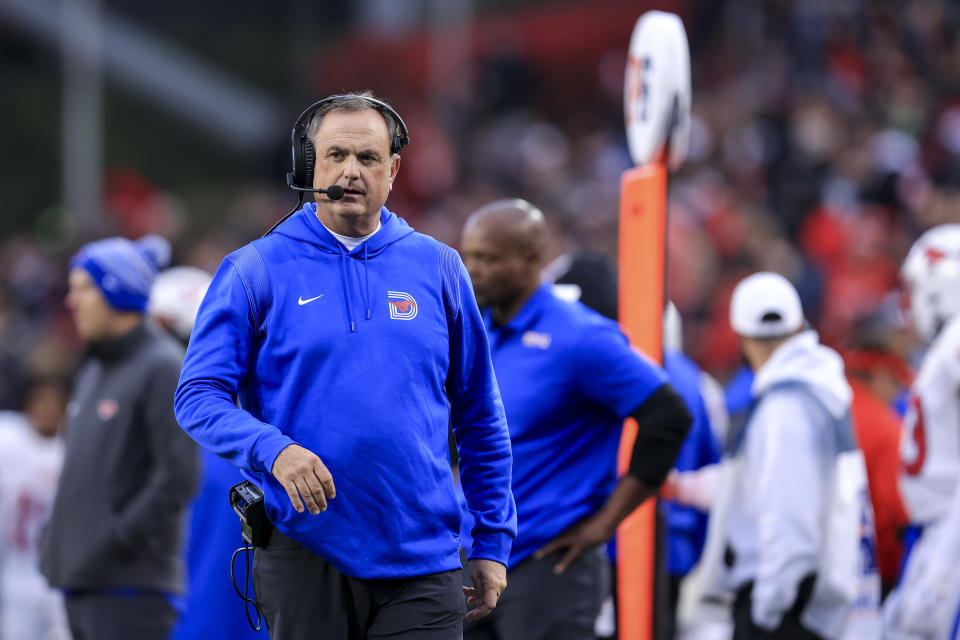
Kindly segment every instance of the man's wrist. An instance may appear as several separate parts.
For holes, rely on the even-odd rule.
[[[506,567],[510,554],[513,541],[513,537],[509,533],[496,531],[480,533],[479,535],[474,531],[473,538],[473,543],[469,556],[469,560],[480,559],[490,560],[502,564]]]
[[[593,516],[593,525],[597,531],[599,531],[606,540],[612,539],[615,534],[620,522],[630,513],[628,512],[622,516],[611,507],[614,505],[607,505],[599,511]]]
[[[607,513],[606,518],[613,521],[614,530],[624,518],[628,516],[648,498],[656,494],[656,490],[631,473],[627,473],[621,477],[614,492],[600,513]]]
[[[252,448],[251,457],[251,470],[256,471],[261,471],[272,474],[274,465],[279,454],[286,448],[296,442],[275,428],[271,431],[265,431],[257,440]]]
[[[473,563],[492,563],[500,565],[505,568],[506,564],[500,561],[484,557],[474,557],[469,559],[468,560],[468,565],[471,565]]]

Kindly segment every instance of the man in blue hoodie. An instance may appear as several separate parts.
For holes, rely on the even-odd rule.
[[[322,629],[325,638],[459,638],[465,612],[458,551],[460,512],[449,460],[448,429],[451,425],[459,449],[461,479],[469,508],[476,520],[469,570],[477,589],[468,592],[471,619],[491,612],[506,584],[505,566],[517,528],[510,482],[512,459],[508,432],[483,325],[466,271],[454,250],[412,229],[384,205],[400,166],[399,150],[408,139],[402,120],[390,107],[366,93],[332,97],[310,107],[294,127],[294,143],[309,161],[305,187],[340,187],[306,205],[264,237],[228,256],[216,273],[199,312],[174,402],[179,423],[199,443],[239,466],[264,491],[267,515],[275,527],[268,544],[255,550],[254,589],[273,638],[315,638]]]

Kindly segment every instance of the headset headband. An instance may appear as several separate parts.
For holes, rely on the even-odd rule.
[[[299,138],[306,135],[304,129],[311,114],[321,106],[335,100],[345,98],[360,98],[372,104],[376,108],[381,109],[396,121],[398,132],[390,141],[390,148],[391,154],[399,153],[402,148],[410,143],[410,139],[407,127],[398,112],[385,102],[375,98],[354,94],[339,94],[330,96],[316,102],[303,111],[295,123],[291,133],[291,143],[295,145]]]

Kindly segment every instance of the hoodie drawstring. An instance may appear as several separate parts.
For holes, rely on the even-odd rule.
[[[364,249],[363,258],[365,285],[366,320],[370,320],[371,316],[370,298],[369,289],[369,280],[368,257],[368,243],[364,242]]]
[[[341,246],[339,247],[340,257],[340,269],[341,281],[349,324],[351,333],[356,331],[352,313],[352,308],[350,302],[350,295],[347,271],[348,267],[347,260],[347,251]],[[368,245],[364,243],[363,259],[364,277],[364,301],[366,308],[366,314],[365,319],[370,320],[372,314],[370,300],[368,256]]]
[[[352,310],[350,304],[350,294],[347,280],[346,267],[346,253],[342,246],[340,249],[340,274],[347,314],[351,333],[355,332],[355,324],[352,315]]]

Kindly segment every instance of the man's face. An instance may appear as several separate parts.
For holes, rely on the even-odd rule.
[[[67,398],[65,390],[55,385],[49,384],[40,384],[33,388],[28,394],[24,409],[33,428],[41,435],[48,437],[55,436],[63,422]]]
[[[360,216],[377,214],[386,201],[399,167],[399,158],[391,159],[387,125],[381,114],[372,108],[356,112],[332,111],[325,115],[313,139],[316,155],[313,183],[313,188],[326,188],[335,184],[343,187],[345,195],[339,201],[331,201],[324,196],[318,196],[318,206],[334,216]]]
[[[508,304],[524,293],[531,274],[532,264],[530,256],[519,248],[514,240],[498,233],[482,220],[464,230],[461,246],[461,254],[472,281],[477,302],[480,307]]]
[[[89,342],[95,342],[107,337],[114,312],[88,272],[83,269],[73,269],[69,275],[69,287],[65,302],[67,307],[71,314],[79,336]]]

